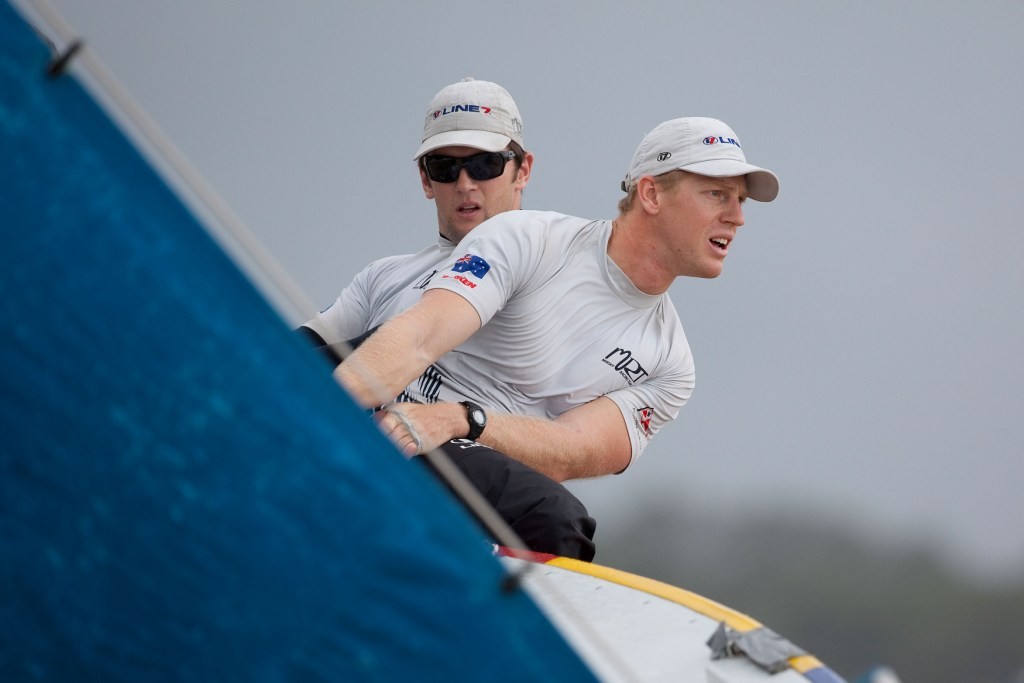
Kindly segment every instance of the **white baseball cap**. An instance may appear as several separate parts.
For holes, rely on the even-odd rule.
[[[627,191],[643,176],[655,176],[675,170],[683,170],[700,175],[715,177],[727,177],[746,176],[748,198],[768,203],[777,197],[780,182],[773,172],[747,163],[738,138],[731,128],[717,119],[702,117],[686,117],[667,121],[657,126],[643,138],[634,155],[621,189]]]
[[[480,81],[468,77],[444,88],[435,95],[428,108],[425,119],[422,143],[415,155],[414,160],[436,149],[448,146],[468,146],[487,151],[501,151],[513,140],[522,147],[522,120],[517,107],[511,96],[503,87],[489,81]]]

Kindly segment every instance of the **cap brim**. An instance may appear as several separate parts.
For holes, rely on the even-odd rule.
[[[731,159],[716,159],[693,163],[680,169],[696,174],[714,177],[727,177],[746,176],[747,182],[747,198],[762,202],[771,202],[777,197],[779,190],[779,182],[777,177],[772,171]]]
[[[510,137],[491,132],[475,130],[461,130],[440,133],[429,138],[423,142],[414,157],[415,161],[424,155],[440,148],[452,146],[465,146],[487,151],[499,151],[505,149],[511,141]]]

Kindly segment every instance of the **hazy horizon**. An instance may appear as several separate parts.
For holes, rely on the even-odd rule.
[[[642,135],[662,120],[685,115],[717,116],[735,129],[750,162],[776,171],[782,184],[777,201],[750,204],[722,276],[714,281],[679,280],[671,291],[696,359],[697,387],[690,402],[625,475],[572,484],[601,524],[612,526],[652,496],[718,507],[726,514],[775,509],[842,520],[885,542],[926,541],[970,576],[1024,580],[1022,419],[1024,271],[1016,261],[1024,245],[1017,163],[1024,149],[1020,134],[1023,4],[1007,1],[968,5],[949,2],[826,4],[810,3],[521,3],[517,6],[300,3],[52,0],[54,6],[317,307],[325,307],[365,263],[385,255],[418,250],[437,232],[433,205],[424,199],[412,160],[427,103],[438,89],[467,75],[500,83],[512,93],[523,115],[525,144],[537,157],[524,205],[594,218],[614,217],[619,182]],[[291,311],[289,325],[308,312]]]

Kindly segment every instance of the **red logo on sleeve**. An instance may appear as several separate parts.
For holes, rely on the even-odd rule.
[[[649,407],[645,407],[637,410],[637,421],[647,437],[651,437],[651,420],[653,416],[653,409]]]
[[[474,288],[478,285],[464,276],[460,275],[443,275],[441,279],[453,279],[470,288]]]

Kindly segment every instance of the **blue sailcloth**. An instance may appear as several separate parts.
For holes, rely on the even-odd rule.
[[[333,382],[321,360],[306,349],[73,75],[46,77],[51,51],[10,4],[0,1],[0,640],[0,678],[6,681],[176,681],[593,680],[593,675],[523,591],[501,589],[505,571],[470,518],[425,472],[393,451],[369,420]]]

